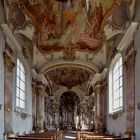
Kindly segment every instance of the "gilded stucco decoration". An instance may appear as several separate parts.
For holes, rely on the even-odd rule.
[[[43,96],[45,95],[45,86],[41,81],[37,81],[37,87],[36,85],[37,94]]]
[[[5,46],[5,52],[3,54],[4,59],[4,63],[7,68],[9,72],[13,72],[14,66],[15,68],[14,57],[13,59],[14,54],[13,51],[10,46],[6,43]]]
[[[63,59],[67,61],[71,61],[75,60],[75,54],[74,45],[72,44],[68,44],[68,46],[64,49],[63,54]]]
[[[32,84],[31,85],[32,89],[32,93],[35,94],[37,90],[36,80],[32,77]]]
[[[9,57],[11,56],[6,53],[4,53],[4,57],[5,65],[7,68],[9,72],[13,72],[13,67],[14,69],[15,65],[11,57]]]
[[[37,92],[39,95],[44,96],[45,94],[45,88],[42,86],[37,86]]]

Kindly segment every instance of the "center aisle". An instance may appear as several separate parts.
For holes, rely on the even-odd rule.
[[[70,131],[72,132],[64,132],[63,136],[63,140],[76,140],[76,132],[74,131]]]

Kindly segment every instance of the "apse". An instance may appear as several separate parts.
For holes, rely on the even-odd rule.
[[[66,91],[68,92],[65,92],[61,95],[59,103],[60,103],[59,111],[60,113],[60,129],[64,130],[71,129],[76,130],[78,128],[80,115],[80,100],[76,93],[75,93],[71,91]]]

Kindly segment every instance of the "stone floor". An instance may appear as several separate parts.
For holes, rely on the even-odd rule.
[[[74,131],[70,131],[72,132],[64,132],[63,136],[63,140],[76,140],[76,132]]]

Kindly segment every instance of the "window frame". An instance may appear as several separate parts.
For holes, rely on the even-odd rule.
[[[114,114],[112,113],[118,112],[123,110],[124,102],[124,93],[123,78],[123,58],[121,54],[117,54],[112,61],[110,68],[109,75],[109,114]],[[119,104],[118,107],[114,107],[114,102],[117,101],[118,99]],[[115,91],[119,94],[116,100],[114,99]],[[114,82],[114,77],[115,72],[118,72],[118,74],[116,74],[117,78],[116,76],[116,80],[115,82],[116,82],[115,84]],[[114,85],[117,83],[118,85],[118,86],[116,90],[114,90],[115,85],[114,87]],[[117,71],[113,70],[116,68],[115,67],[117,67],[116,70]],[[122,94],[120,97],[120,93]],[[123,103],[120,104],[120,102],[121,102]],[[120,73],[121,70],[121,75]],[[121,81],[121,86],[120,84]],[[119,64],[120,63],[122,64]]]
[[[25,110],[26,108],[26,99],[27,101],[26,96],[26,73],[25,68],[22,61],[18,58],[17,57],[16,64],[16,86],[15,84],[16,89],[16,93],[15,97],[16,99],[16,103],[15,101],[16,108],[21,108],[19,109]],[[21,105],[21,102],[23,102],[23,105]],[[21,78],[21,74],[22,72],[22,76]],[[21,87],[21,83],[23,84]],[[17,102],[18,99],[18,104]],[[18,94],[17,92],[18,90]],[[24,97],[21,97],[22,96]]]

